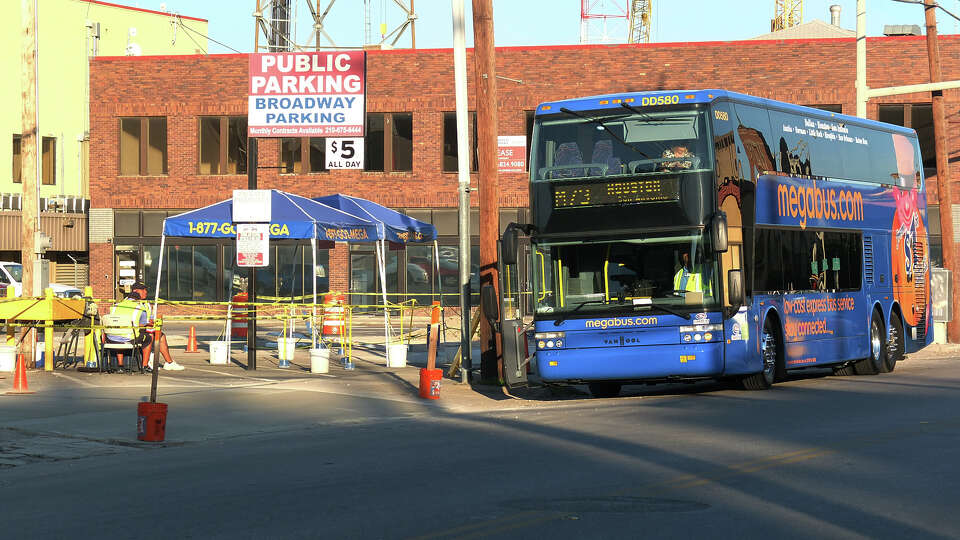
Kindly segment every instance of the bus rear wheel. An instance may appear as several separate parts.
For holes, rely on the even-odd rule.
[[[858,361],[855,365],[855,370],[858,375],[874,375],[882,372],[884,364],[886,363],[886,344],[882,318],[878,312],[874,311],[871,321],[869,338],[870,338],[868,357]]]
[[[761,356],[763,363],[763,368],[761,372],[746,376],[741,379],[741,384],[745,390],[768,390],[778,378],[782,378],[782,371],[780,353],[779,335],[776,331],[773,321],[768,318],[765,322],[760,336]]]
[[[895,311],[891,315],[888,331],[885,359],[880,372],[887,373],[894,371],[897,362],[903,359],[905,349],[903,325],[901,319]]]
[[[587,384],[592,395],[597,398],[611,398],[616,397],[620,394],[621,388],[621,383],[605,382],[594,382]]]

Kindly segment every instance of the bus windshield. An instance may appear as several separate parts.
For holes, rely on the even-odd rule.
[[[595,315],[599,312],[638,311],[661,309],[668,312],[701,310],[718,307],[717,264],[708,238],[700,228],[680,231],[663,232],[626,239],[585,243],[539,243],[533,253],[535,310],[538,314],[567,313],[574,311]]]
[[[705,123],[705,110],[701,108],[662,110],[625,109],[577,112],[567,111],[538,119],[537,133],[531,160],[532,182],[572,178],[586,178],[625,175],[641,175],[669,171],[673,172],[696,171],[710,168]]]

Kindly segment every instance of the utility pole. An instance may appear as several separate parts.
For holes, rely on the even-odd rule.
[[[865,0],[857,0],[856,7],[856,77],[855,81],[856,99],[856,116],[860,118],[866,118],[867,93],[866,76],[866,23]]]
[[[473,0],[474,49],[476,73],[475,81],[477,110],[477,146],[479,170],[480,224],[480,277],[481,287],[486,284],[492,285],[499,299],[497,239],[499,235],[498,180],[497,163],[497,137],[498,127],[496,74],[492,0]],[[480,319],[481,353],[481,378],[485,381],[498,381],[502,379],[502,360],[498,355],[497,334],[483,315]]]
[[[21,46],[21,90],[22,112],[21,155],[22,202],[21,207],[21,231],[22,297],[30,297],[41,292],[34,290],[34,262],[37,258],[35,251],[35,234],[38,228],[39,201],[37,191],[40,182],[39,139],[38,122],[37,37],[36,33],[37,13],[36,0],[21,0],[22,35]],[[28,355],[32,355],[33,333],[32,329],[27,339],[23,340]]]
[[[472,364],[470,324],[470,291],[470,241],[471,237],[470,224],[470,176],[469,165],[470,159],[467,79],[466,66],[464,0],[452,0],[453,39],[458,153],[458,196],[459,250],[459,281],[461,320],[461,382],[468,382],[471,376]]]
[[[257,369],[257,347],[256,336],[257,332],[256,285],[256,267],[249,267],[247,287],[247,300],[248,304],[247,315],[248,326],[247,335],[247,370],[253,371]],[[247,171],[248,175],[248,189],[253,190],[257,189],[258,181],[257,177],[258,167],[258,139],[254,137],[248,137],[247,145],[248,155]]]
[[[947,341],[953,343],[960,342],[960,297],[960,269],[957,265],[957,256],[955,251],[952,212],[952,193],[948,157],[948,135],[942,90],[932,90],[932,113],[933,117],[939,206],[943,257],[945,267],[951,270],[952,284],[951,312],[954,314],[947,326]],[[930,76],[930,83],[935,84],[941,82],[942,76],[940,64],[935,5],[934,0],[925,0],[924,5],[926,29],[926,39]]]

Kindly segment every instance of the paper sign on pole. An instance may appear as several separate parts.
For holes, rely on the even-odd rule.
[[[498,172],[524,172],[526,168],[526,136],[498,136]]]
[[[326,143],[325,160],[327,169],[363,169],[364,165],[364,138],[327,138]]]
[[[237,241],[236,250],[238,267],[262,267],[269,266],[269,224],[248,224],[236,224],[237,234]]]
[[[251,54],[249,68],[248,137],[364,137],[365,89],[365,51],[319,51]]]
[[[272,218],[271,205],[271,190],[233,190],[233,199],[232,203],[233,213],[232,218],[234,222],[270,222]]]

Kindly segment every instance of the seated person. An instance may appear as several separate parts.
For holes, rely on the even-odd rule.
[[[660,170],[666,170],[689,169],[693,168],[695,155],[689,151],[688,147],[681,145],[675,145],[664,150],[661,157],[665,159],[679,158],[674,161],[661,161]]]
[[[709,280],[706,286],[706,290],[704,290],[704,284],[700,267],[694,268],[689,253],[685,251],[681,253],[681,267],[676,273],[673,280],[675,292],[693,292],[711,294]]]
[[[154,340],[152,333],[145,331],[150,322],[150,305],[144,301],[148,290],[143,283],[137,282],[132,286],[131,291],[124,299],[113,307],[111,313],[129,318],[133,326],[130,330],[126,331],[122,329],[110,329],[106,336],[107,342],[118,343],[126,343],[133,341],[141,347],[142,352],[143,366],[149,370],[153,368],[153,363],[149,360]],[[182,370],[185,368],[173,360],[170,354],[165,336],[161,333],[156,347],[159,353],[165,359],[164,369],[171,370]]]

